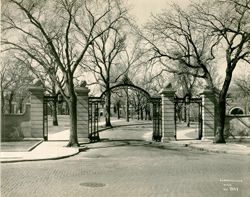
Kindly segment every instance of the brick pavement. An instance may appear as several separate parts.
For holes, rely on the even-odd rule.
[[[134,197],[140,196],[147,197],[157,196],[162,197],[168,196],[173,197],[204,197],[217,196],[224,197],[247,196],[250,191],[248,186],[250,182],[249,169],[249,164],[250,158],[236,155],[207,153],[188,149],[183,147],[174,147],[170,145],[164,147],[158,146],[149,142],[135,140],[117,141],[107,141],[91,144],[92,148],[85,152],[80,152],[78,155],[61,160],[2,164],[2,183],[1,188],[2,196],[7,197],[39,196],[58,197],[94,197],[98,196],[107,197],[125,197],[129,196]],[[224,180],[231,180],[230,186],[225,186]],[[230,191],[230,189],[236,189],[239,191]]]

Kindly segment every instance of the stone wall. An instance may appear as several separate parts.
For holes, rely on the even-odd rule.
[[[227,117],[226,115],[225,128],[225,137],[228,138],[245,138],[250,137],[250,115],[228,115]]]
[[[23,138],[28,138],[31,136],[31,132],[30,113],[30,104],[26,104],[26,108],[24,112],[21,114],[3,114],[2,127],[1,135],[1,139],[2,141],[6,141],[23,140]]]

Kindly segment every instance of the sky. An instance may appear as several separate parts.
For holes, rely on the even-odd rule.
[[[190,0],[127,0],[127,1],[130,6],[130,10],[132,15],[136,17],[135,18],[138,24],[141,25],[145,23],[150,17],[151,14],[155,14],[160,12],[163,9],[169,8],[169,5],[173,3],[173,2],[180,5],[180,6],[184,6],[188,5],[189,1]]]

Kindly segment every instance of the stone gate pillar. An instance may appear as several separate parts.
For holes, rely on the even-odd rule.
[[[214,139],[215,129],[215,96],[211,89],[206,89],[201,93],[202,101],[202,140],[212,140]]]
[[[40,82],[39,80],[35,82],[34,86],[28,88],[31,94],[30,97],[30,102],[31,106],[30,111],[31,133],[31,137],[34,138],[43,138],[43,105],[44,93],[44,89],[42,86],[41,80]]]
[[[86,87],[86,82],[82,82],[81,86],[75,89],[75,90],[77,97],[77,129],[78,141],[81,142],[87,142],[89,141],[88,136],[88,94],[90,90]]]
[[[174,116],[175,116],[174,102],[174,98],[175,92],[173,89],[171,84],[170,84],[164,88],[160,93],[161,93],[162,101],[162,125],[163,139],[162,137],[163,142],[166,141],[172,140],[176,140],[175,133],[175,120]]]

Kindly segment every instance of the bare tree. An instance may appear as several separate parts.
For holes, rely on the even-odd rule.
[[[103,91],[107,91],[106,94],[106,126],[111,126],[110,117],[111,92],[108,91],[112,84],[116,84],[122,82],[121,78],[128,74],[132,68],[136,67],[140,65],[143,54],[140,44],[141,44],[141,39],[137,38],[134,34],[126,31],[126,28],[130,28],[130,21],[129,17],[115,27],[109,31],[108,31],[93,42],[90,53],[91,62],[86,61],[82,64],[90,70],[94,72],[96,80],[102,87]]]
[[[110,109],[111,105],[111,92],[109,91],[111,83],[115,83],[121,74],[125,72],[126,68],[119,67],[117,60],[118,55],[124,50],[125,44],[125,35],[122,35],[119,27],[115,27],[112,29],[110,29],[104,33],[92,43],[91,49],[89,53],[91,58],[90,62],[84,63],[85,68],[86,67],[95,74],[97,81],[104,89],[104,91],[107,91],[105,97],[106,101],[105,106],[105,116],[106,126],[112,126],[110,120],[111,113]],[[118,71],[117,67],[121,68]]]
[[[23,107],[22,109],[24,98],[25,100],[25,95],[27,95],[27,86],[29,85],[33,78],[32,74],[29,71],[25,66],[14,58],[13,59],[13,54],[9,54],[11,55],[5,56],[2,59],[2,66],[0,72],[1,94],[2,112],[6,111],[7,108],[6,103],[6,99],[8,102],[8,113],[15,113],[13,110],[12,104],[15,99],[19,104],[17,107],[18,107],[21,114],[23,111]]]
[[[250,96],[250,74],[248,77],[244,79],[245,78],[241,79],[236,79],[236,82],[235,83],[238,88],[243,92],[244,92],[245,97],[246,96]]]
[[[195,94],[195,85],[199,82],[197,77],[195,77],[191,75],[185,74],[181,74],[183,75],[175,75],[174,78],[176,81],[175,87],[177,88],[177,95],[183,97],[184,99],[184,101],[187,97],[192,98]],[[179,107],[181,110],[183,106],[184,108],[184,120],[187,124],[188,128],[190,125],[190,107],[189,103],[185,102],[184,103],[180,103]],[[178,110],[178,113],[180,113],[183,111]],[[178,114],[179,116],[180,118],[180,114]]]
[[[79,64],[85,56],[87,51],[93,42],[99,37],[114,26],[126,15],[126,10],[121,7],[119,1],[112,0],[103,2],[98,0],[93,1],[87,0],[82,1],[78,0],[38,1],[24,1],[10,0],[4,6],[4,11],[2,19],[3,31],[3,38],[2,43],[6,50],[15,50],[22,54],[27,55],[46,70],[47,74],[51,75],[64,98],[68,104],[70,115],[70,137],[68,146],[79,146],[77,135],[77,100],[75,90],[75,83],[74,78],[79,68]],[[55,64],[50,65],[50,59],[54,60]]]
[[[225,143],[223,135],[224,130],[226,97],[234,69],[241,60],[249,62],[249,29],[247,21],[249,21],[249,0],[233,1],[205,1],[199,4],[192,4],[189,11],[185,12],[175,4],[173,13],[165,12],[154,17],[148,25],[148,32],[146,39],[150,45],[153,52],[151,60],[158,62],[165,66],[165,71],[180,74],[178,75],[186,74],[205,79],[208,85],[215,93],[216,89],[212,74],[217,61],[220,57],[218,52],[225,51],[225,58],[227,63],[226,76],[219,94],[217,112],[217,125],[215,142],[220,143]],[[185,70],[181,69],[183,66],[189,68]],[[241,2],[240,6],[237,2]]]
[[[225,53],[226,69],[226,75],[221,89],[219,93],[218,106],[218,115],[215,142],[220,143],[225,143],[224,134],[224,128],[226,108],[226,99],[229,87],[232,79],[233,73],[237,65],[241,62],[246,62],[250,64],[249,58],[250,56],[250,30],[249,26],[250,16],[250,0],[231,0],[229,1],[223,1],[215,2],[217,1],[205,2],[202,4],[195,4],[194,6],[197,17],[201,23],[201,25],[210,30],[212,35],[216,36],[220,40],[222,45],[222,49]]]
[[[244,104],[245,106],[245,113],[249,113],[250,111],[250,69],[249,72],[247,72],[242,75],[238,76],[234,82],[235,85],[233,89],[232,87],[233,91],[232,89],[234,99],[240,103]]]
[[[123,65],[127,68],[125,72],[118,76],[121,77],[123,74],[123,78],[119,81],[123,83],[133,84],[132,80],[133,81],[137,84],[136,73],[138,74],[141,67],[145,62],[146,59],[145,56],[146,53],[143,47],[142,38],[137,36],[134,31],[130,32],[127,32],[127,39],[126,46],[124,50],[124,52],[119,55],[119,59],[122,65]],[[129,122],[129,116],[130,118],[129,111],[129,103],[129,94],[128,87],[123,89],[126,95],[126,121]],[[130,29],[134,28],[134,24],[130,23],[128,29]]]
[[[56,76],[56,72],[54,72],[46,70],[46,67],[41,66],[36,64],[36,63],[33,59],[28,56],[24,57],[26,56],[23,54],[21,56],[17,54],[13,56],[18,60],[18,62],[26,67],[35,77],[41,81],[42,85],[45,90],[46,94],[49,94],[50,96],[54,96],[55,98],[51,104],[52,111],[53,123],[54,126],[58,126],[57,111],[57,101],[56,99],[58,95],[58,89],[55,81],[53,80]],[[49,65],[54,68],[56,68],[52,70],[58,70],[58,67],[53,60],[52,58],[51,61],[50,60]],[[63,82],[60,83],[62,83],[62,87],[64,87]],[[46,54],[46,51],[43,53]],[[45,59],[45,54],[44,57]],[[47,73],[49,72],[50,74]]]
[[[167,11],[153,17],[151,21],[147,24],[145,34],[141,34],[148,44],[147,47],[151,49],[150,60],[156,65],[163,65],[164,67],[158,75],[159,75],[163,72],[168,72],[180,75],[190,75],[205,79],[209,86],[214,87],[212,76],[211,76],[209,71],[215,59],[214,50],[218,43],[218,40],[211,36],[209,31],[200,26],[197,26],[196,20],[187,12],[176,5],[172,5],[172,11]]]

